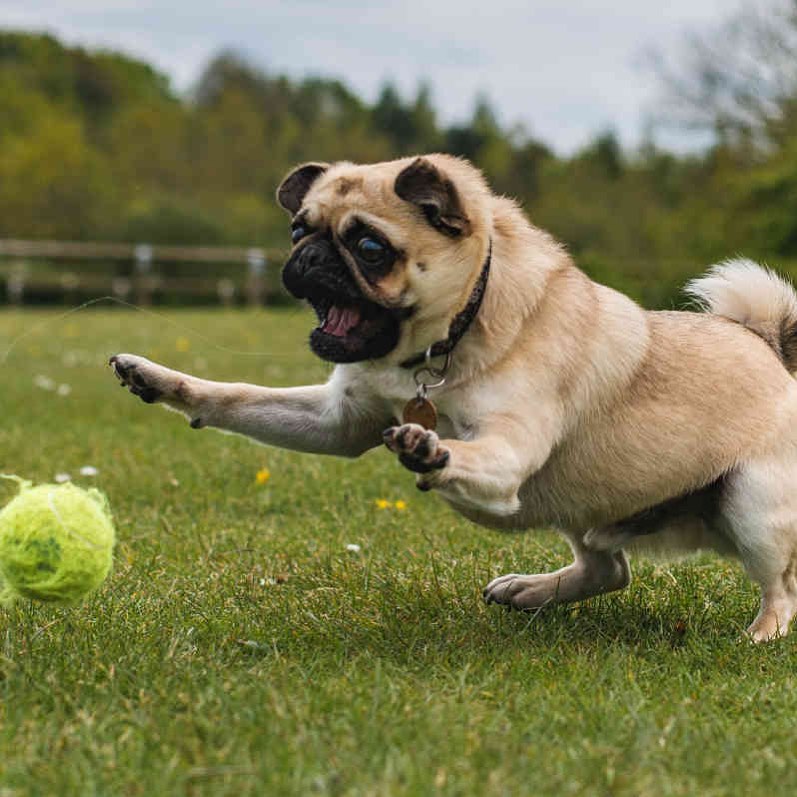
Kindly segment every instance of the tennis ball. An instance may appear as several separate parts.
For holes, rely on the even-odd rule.
[[[106,579],[111,567],[115,533],[107,498],[96,489],[84,490],[70,483],[33,486],[19,478],[4,476],[20,482],[20,492],[0,513],[0,603],[9,605],[20,597],[67,604],[77,602],[99,586]]]

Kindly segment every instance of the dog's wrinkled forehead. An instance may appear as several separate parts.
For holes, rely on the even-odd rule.
[[[312,227],[327,227],[337,234],[341,234],[356,220],[372,224],[394,242],[406,235],[406,229],[419,220],[412,208],[395,193],[394,186],[397,170],[343,164],[339,164],[332,167],[314,181],[304,198],[301,208],[302,218]]]
[[[467,163],[445,155],[433,155],[365,165],[342,162],[332,164],[317,162],[303,164],[288,174],[277,190],[278,203],[302,226],[328,230],[341,237],[351,223],[360,222],[370,226],[401,248],[437,252],[469,238],[479,228],[485,199],[490,194],[480,173]]]

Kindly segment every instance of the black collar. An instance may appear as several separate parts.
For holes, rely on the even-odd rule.
[[[468,329],[479,311],[485,292],[490,269],[492,252],[492,242],[490,241],[488,252],[479,277],[464,308],[455,316],[450,325],[448,337],[433,344],[429,351],[429,357],[435,357],[449,355]],[[427,360],[427,352],[421,352],[400,363],[401,368],[412,368]]]

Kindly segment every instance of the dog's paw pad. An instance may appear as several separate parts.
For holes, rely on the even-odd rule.
[[[438,436],[434,431],[428,430],[417,424],[406,424],[388,429],[383,433],[384,444],[392,451],[397,454],[401,463],[410,470],[417,473],[427,473],[444,468],[448,462],[450,455],[448,449],[441,445]]]
[[[155,386],[154,381],[147,372],[147,366],[154,365],[143,358],[132,355],[121,354],[112,356],[109,360],[109,364],[123,387],[127,387],[130,392],[140,398],[146,403],[153,403],[159,400],[163,392]]]

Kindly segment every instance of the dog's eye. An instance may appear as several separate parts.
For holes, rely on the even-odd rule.
[[[308,235],[310,231],[306,226],[302,225],[298,225],[292,229],[291,235],[292,243],[295,244]]]
[[[357,253],[361,259],[367,263],[372,264],[381,262],[384,258],[387,252],[387,248],[379,241],[369,236],[365,236],[360,238],[356,245]]]

